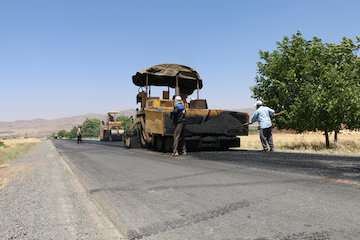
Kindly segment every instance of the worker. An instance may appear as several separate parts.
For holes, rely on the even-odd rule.
[[[260,132],[259,132],[261,144],[262,144],[263,150],[265,152],[272,151],[270,152],[274,151],[274,147],[272,133],[272,122],[271,118],[277,115],[274,110],[264,105],[262,101],[258,100],[256,103],[256,108],[257,110],[252,115],[250,124],[257,122],[259,123]]]
[[[111,122],[115,121],[114,120],[114,116],[110,113],[108,113],[108,120]]]
[[[80,144],[82,140],[82,135],[81,126],[78,126],[77,131],[77,143]]]
[[[187,155],[186,148],[185,140],[184,136],[185,120],[185,116],[186,112],[185,107],[180,96],[175,96],[175,104],[173,112],[171,113],[171,117],[173,121],[175,129],[174,130],[173,154],[173,156],[179,156],[180,154]]]

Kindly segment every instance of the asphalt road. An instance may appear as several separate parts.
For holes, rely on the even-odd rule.
[[[193,153],[186,157],[172,158],[168,155],[140,149],[126,149],[119,146],[107,146],[90,143],[78,144],[68,141],[55,141],[54,143],[59,152],[69,164],[92,199],[119,230],[130,239],[185,240],[183,239],[230,240],[295,240],[360,239],[360,158],[282,153],[265,153],[249,151],[209,152]]]

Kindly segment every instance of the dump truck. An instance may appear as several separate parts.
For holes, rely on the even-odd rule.
[[[120,112],[116,112],[112,111],[114,112],[108,112],[106,121],[101,121],[99,139],[102,141],[122,141],[123,139],[124,130],[123,126],[123,122],[118,120],[119,115],[120,117]]]
[[[175,64],[159,64],[136,73],[132,78],[134,84],[140,88],[136,97],[136,102],[140,105],[136,112],[136,116],[131,127],[127,129],[124,135],[124,142],[126,146],[130,148],[147,147],[152,148],[158,151],[167,152],[172,151],[174,126],[171,116],[174,106],[174,97],[170,97],[171,92],[174,88],[174,96],[181,96],[185,104],[186,111],[184,136],[188,151],[196,151],[204,149],[215,149],[226,150],[230,148],[240,146],[240,136],[248,135],[248,127],[245,123],[249,122],[249,117],[248,113],[218,109],[209,109],[206,99],[200,99],[200,90],[203,86],[203,82],[197,71],[187,66]],[[161,97],[151,95],[152,87],[164,87]],[[188,101],[187,100],[196,90],[196,99]]]

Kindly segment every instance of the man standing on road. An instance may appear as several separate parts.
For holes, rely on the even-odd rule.
[[[77,131],[77,143],[80,144],[82,140],[82,135],[81,128],[82,127],[78,126]]]
[[[264,152],[270,151],[274,151],[274,147],[272,133],[272,123],[271,118],[277,115],[274,110],[268,107],[264,106],[263,102],[259,100],[259,101],[256,102],[256,107],[257,109],[252,116],[250,124],[257,122],[259,123],[260,131],[260,138]]]
[[[179,156],[179,154],[187,155],[186,154],[186,146],[184,136],[185,120],[185,116],[186,110],[185,112],[185,107],[180,96],[176,96],[175,99],[175,104],[173,112],[172,111],[171,115],[175,128],[174,133],[173,152],[173,156]],[[180,148],[180,153],[179,151]]]

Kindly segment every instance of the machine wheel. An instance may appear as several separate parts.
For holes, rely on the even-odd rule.
[[[154,146],[155,150],[160,152],[164,152],[164,137],[162,136],[154,136],[155,140],[154,138],[155,142],[154,140]]]
[[[145,136],[146,136],[145,131],[142,126],[143,125],[139,125],[137,129],[138,135],[139,137],[139,141],[141,145],[141,147],[146,148],[151,147],[151,144],[148,143]]]
[[[173,137],[166,136],[168,137],[163,137],[163,152],[172,152],[173,144]]]
[[[126,147],[129,148],[141,148],[141,144],[140,135],[138,131],[137,130],[134,134],[129,136],[130,135],[125,136],[124,141]]]
[[[106,130],[104,130],[103,133],[103,139],[102,137],[101,141],[109,141],[109,132]]]

